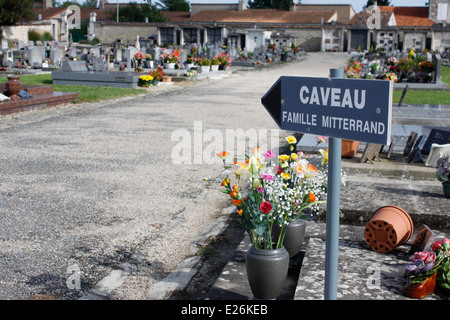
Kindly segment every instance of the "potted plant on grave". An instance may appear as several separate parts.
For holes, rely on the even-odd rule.
[[[409,259],[412,263],[405,266],[405,276],[407,279],[407,283],[404,287],[404,294],[409,297],[418,298],[422,298],[434,292],[437,284],[442,288],[446,290],[450,290],[450,267],[449,263],[450,259],[450,239],[444,239],[433,242],[430,250],[420,252],[416,252]]]
[[[232,59],[229,55],[224,52],[220,53],[222,54],[219,54],[217,58],[218,58],[220,63],[219,66],[219,70],[225,70],[231,65]]]
[[[150,71],[149,74],[152,78],[153,76],[153,80],[151,80],[152,85],[157,86],[162,79],[162,78],[164,75],[163,68],[162,66],[158,66],[157,68]]]
[[[289,254],[284,245],[288,225],[294,220],[306,218],[304,211],[308,209],[318,210],[319,204],[325,202],[320,200],[324,192],[323,186],[326,185],[326,172],[313,166],[302,153],[295,153],[277,156],[271,151],[261,153],[259,149],[254,148],[251,156],[245,155],[245,160],[228,163],[229,153],[224,151],[217,155],[223,160],[225,170],[221,175],[223,179],[221,184],[224,188],[223,192],[229,195],[243,223],[251,242],[253,246],[246,252],[246,266],[248,279],[253,295],[259,299],[274,299],[278,297],[285,281],[289,263]],[[327,157],[327,153],[323,150],[323,158]],[[275,232],[275,225],[279,226],[279,231]]]
[[[143,75],[138,78],[138,86],[142,87],[146,87],[147,89],[151,84],[152,86],[153,77],[150,75]]]
[[[194,59],[192,55],[187,55],[186,61],[185,62],[187,71],[188,70],[189,70],[193,67],[195,63]]]
[[[151,54],[147,53],[146,55],[145,53],[145,67],[148,68],[153,68],[154,62],[151,60],[152,58]]]
[[[201,66],[201,72],[204,73],[208,73],[210,69],[211,63],[212,62],[208,59],[203,59],[201,63],[202,63]]]
[[[443,182],[442,183],[444,194],[447,198],[450,198],[450,157],[449,155],[445,155],[437,160],[436,172],[436,176],[438,180],[438,181]]]
[[[138,52],[134,55],[134,57],[137,63],[137,67],[140,67],[142,65],[142,61],[145,59],[145,55],[140,51]]]
[[[211,61],[211,71],[218,71],[220,63],[219,59],[217,58],[213,58]]]
[[[164,64],[164,67],[168,69],[173,69],[175,68],[175,64],[179,62],[180,56],[180,50],[176,49],[174,49],[173,52],[165,54],[162,55],[162,59]]]

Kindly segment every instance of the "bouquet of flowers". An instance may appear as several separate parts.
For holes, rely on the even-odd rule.
[[[180,57],[180,50],[176,49],[174,49],[172,53],[163,54],[161,57],[162,57],[164,63],[176,63],[179,61]]]
[[[215,57],[213,58],[219,60],[221,66],[223,67],[231,65],[232,59],[229,55],[224,52],[222,52],[222,53]]]
[[[152,57],[151,54],[147,53],[145,56],[145,59],[148,61],[150,61]]]
[[[386,74],[386,79],[392,81],[397,82],[398,80],[398,78],[396,74],[391,72],[390,72]]]
[[[286,228],[290,221],[301,218],[306,219],[305,210],[309,208],[314,212],[318,212],[320,204],[326,203],[320,199],[326,194],[328,150],[320,150],[321,158],[321,165],[319,169],[309,161],[310,157],[300,152],[276,156],[273,152],[268,151],[261,154],[259,149],[254,148],[251,156],[246,155],[246,162],[235,161],[231,166],[226,166],[226,158],[230,154],[226,151],[217,154],[224,162],[225,170],[222,174],[223,180],[221,184],[224,188],[223,192],[230,195],[232,202],[237,208],[238,215],[242,217],[245,227],[253,245],[257,248],[269,250],[280,248],[283,244]],[[272,239],[272,230],[275,224],[279,224],[281,231],[277,239]],[[295,137],[287,137],[288,142],[291,146],[296,143]],[[235,179],[233,186],[231,179]]]
[[[450,157],[449,155],[445,155],[437,160],[437,166],[436,175],[437,179],[441,182],[449,182],[450,180]]]
[[[437,281],[442,288],[450,289],[450,267],[449,263],[450,259],[450,240],[444,238],[443,240],[434,242],[431,247],[431,250],[419,252],[416,252],[408,259],[413,263],[406,266],[406,275],[409,283],[414,284],[419,284],[425,281],[436,273],[437,273]]]
[[[158,66],[157,69],[155,69],[149,72],[149,74],[152,78],[153,76],[153,80],[160,81],[164,75],[163,68],[162,66]]]
[[[145,59],[145,55],[140,51],[138,52],[134,55],[135,60],[136,59],[137,60],[141,60]]]

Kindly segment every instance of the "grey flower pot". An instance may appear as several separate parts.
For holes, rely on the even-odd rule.
[[[246,252],[246,267],[247,275],[250,287],[255,299],[276,299],[281,294],[286,278],[289,266],[289,255],[285,248],[281,247],[280,249],[268,250],[259,249],[253,246]]]
[[[297,219],[290,222],[286,228],[286,232],[284,240],[283,245],[289,254],[289,258],[293,257],[299,253],[302,247],[304,240],[306,232],[306,220],[302,219]],[[274,241],[278,241],[278,236],[282,228],[275,224],[273,228],[272,234]]]

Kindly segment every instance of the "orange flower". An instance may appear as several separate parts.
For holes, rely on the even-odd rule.
[[[234,199],[232,199],[233,204],[236,206],[237,206],[242,203],[242,200]]]
[[[228,186],[230,184],[230,180],[227,176],[222,182],[221,186]]]
[[[313,203],[317,201],[315,200],[317,200],[315,195],[313,194],[315,193],[310,192],[308,196],[305,201],[305,202],[309,203]]]
[[[229,152],[223,151],[219,153],[218,152],[217,156],[222,159],[226,159],[224,158],[229,155]]]
[[[231,198],[232,198],[236,199],[239,198],[238,191],[234,189],[230,194]]]
[[[240,217],[243,213],[243,209],[238,209],[237,212]]]

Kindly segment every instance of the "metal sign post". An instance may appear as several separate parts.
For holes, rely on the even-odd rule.
[[[337,300],[338,270],[338,260],[339,222],[340,194],[341,172],[342,139],[339,138],[329,137],[329,151],[328,174],[328,187],[327,200],[326,223],[326,246],[325,269],[325,300]],[[330,69],[330,78],[343,78],[343,69]]]
[[[344,69],[330,69],[330,78],[292,77],[281,76],[261,99],[263,105],[281,129],[292,131],[329,136],[328,188],[327,203],[326,226],[325,299],[330,300],[337,300],[339,223],[342,139],[347,139],[385,145],[389,145],[391,137],[392,107],[392,99],[393,83],[389,81],[375,80],[343,79]]]

